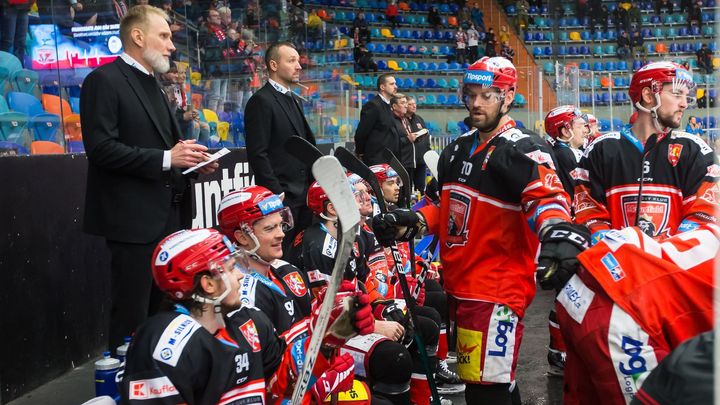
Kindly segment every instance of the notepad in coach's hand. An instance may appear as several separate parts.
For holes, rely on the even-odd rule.
[[[202,162],[193,167],[189,168],[182,172],[183,175],[190,173],[202,167],[219,159],[226,154],[230,153],[230,150],[226,148],[222,148],[222,149],[209,156],[208,160]]]

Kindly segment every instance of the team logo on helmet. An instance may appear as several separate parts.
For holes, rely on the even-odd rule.
[[[285,283],[295,296],[301,297],[308,293],[304,282],[300,275],[296,271],[283,276],[283,279]]]
[[[483,87],[491,87],[493,83],[494,74],[492,72],[484,71],[467,71],[464,77],[463,82],[465,84],[475,84],[480,85]]]

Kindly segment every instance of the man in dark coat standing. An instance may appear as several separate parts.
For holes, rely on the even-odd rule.
[[[246,143],[249,163],[255,177],[256,184],[264,186],[276,194],[284,194],[284,204],[291,209],[294,220],[294,228],[286,233],[283,243],[283,251],[288,252],[295,235],[312,223],[312,214],[305,204],[307,192],[312,176],[310,170],[301,162],[286,152],[284,145],[291,136],[300,136],[315,145],[314,135],[305,118],[302,105],[291,89],[291,85],[299,83],[301,68],[299,54],[291,42],[279,42],[271,45],[266,51],[265,62],[269,75],[269,81],[249,99],[245,112]]]
[[[189,179],[180,172],[207,159],[207,148],[192,141],[181,141],[179,127],[155,76],[168,71],[170,63],[169,58],[174,49],[166,13],[152,6],[136,6],[131,9],[121,22],[120,33],[124,51],[120,58],[91,72],[83,83],[81,97],[83,139],[88,161],[87,190],[83,228],[86,232],[105,237],[111,256],[111,304],[109,339],[109,347],[114,350],[149,315],[157,311],[162,295],[153,285],[150,262],[154,247],[164,237],[191,224],[191,208]],[[216,162],[201,169],[201,173],[210,173],[218,167]]]
[[[383,74],[378,77],[377,86],[378,94],[362,107],[360,120],[355,135],[355,152],[368,166],[377,164],[386,163],[383,154],[384,148],[390,148],[397,156],[398,150],[397,138],[391,131],[395,124],[390,106],[390,99],[397,91],[397,85],[394,77],[390,74]]]
[[[425,191],[425,185],[426,171],[427,167],[424,161],[424,154],[430,150],[430,133],[423,134],[423,129],[427,130],[424,119],[416,113],[417,109],[417,104],[415,98],[409,97],[407,104],[407,111],[406,118],[408,119],[410,128],[412,133],[416,134],[414,143],[415,155],[415,161],[416,165],[413,173],[409,173],[416,189],[422,193]]]

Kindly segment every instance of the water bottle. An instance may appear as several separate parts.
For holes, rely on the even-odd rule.
[[[126,337],[124,338],[124,342],[125,343],[120,346],[118,346],[116,350],[117,358],[120,362],[121,364],[125,362],[125,359],[126,355],[131,339],[131,337]]]
[[[119,396],[118,389],[116,382],[116,375],[120,368],[121,363],[118,359],[112,358],[110,352],[103,352],[103,359],[102,359],[95,362],[95,378],[96,396],[110,396],[111,398],[115,398]]]

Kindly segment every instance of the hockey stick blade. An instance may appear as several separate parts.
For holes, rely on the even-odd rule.
[[[433,177],[437,180],[438,178],[438,170],[439,154],[433,150],[429,150],[423,155],[423,159],[426,165],[429,169]]]
[[[359,210],[353,193],[347,179],[345,172],[337,159],[331,156],[322,156],[312,165],[312,172],[334,206],[343,232],[340,236],[333,269],[325,295],[307,351],[302,369],[295,386],[292,395],[291,404],[300,405],[312,375],[312,371],[322,344],[322,341],[327,330],[330,315],[336,295],[343,277],[345,268],[351,252],[359,226],[360,218]]]
[[[317,147],[305,139],[298,136],[291,136],[284,144],[285,151],[309,167],[312,167],[316,160],[323,156],[322,152],[317,149]]]
[[[412,189],[410,186],[410,180],[408,172],[399,160],[390,149],[386,148],[383,152],[383,156],[388,163],[398,174],[403,184],[403,198],[404,200],[402,205],[404,205],[409,208],[411,200]]]

